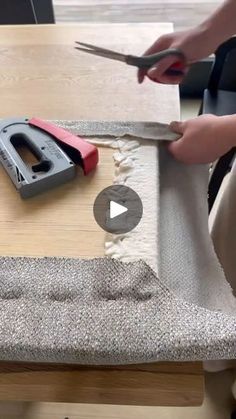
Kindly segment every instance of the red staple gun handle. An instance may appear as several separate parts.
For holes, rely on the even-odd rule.
[[[32,126],[40,129],[48,133],[54,137],[61,147],[69,156],[74,162],[82,166],[85,175],[89,174],[93,170],[96,168],[98,161],[98,149],[93,145],[89,143],[83,139],[55,125],[37,118],[31,118],[28,123]]]

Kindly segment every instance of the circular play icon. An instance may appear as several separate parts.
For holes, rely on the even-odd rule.
[[[135,228],[141,220],[143,212],[143,207],[141,199],[135,191],[128,187],[123,185],[113,185],[102,190],[96,198],[94,204],[93,210],[95,219],[100,227],[107,232],[118,234],[127,233]]]

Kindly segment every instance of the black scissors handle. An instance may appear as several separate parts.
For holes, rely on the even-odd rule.
[[[135,56],[129,55],[126,56],[126,60],[127,64],[138,67],[138,68],[143,69],[147,69],[147,70],[164,58],[168,56],[176,56],[178,59],[178,66],[174,63],[166,72],[167,75],[181,75],[183,74],[183,70],[184,69],[179,68],[179,63],[183,63],[183,68],[184,68],[185,59],[185,55],[178,49],[172,48],[174,49],[167,49],[151,55],[139,57]]]

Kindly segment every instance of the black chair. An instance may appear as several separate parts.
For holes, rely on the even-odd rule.
[[[12,24],[44,24],[55,23],[53,6],[52,4],[52,0],[1,0],[0,23],[5,25]]]
[[[203,99],[199,114],[214,114],[220,116],[234,114],[236,114],[236,37],[233,37],[220,46],[215,53],[215,61],[212,69],[207,88],[204,92]],[[211,172],[209,184],[209,192],[208,197],[209,207],[209,211],[211,210],[220,187],[225,175],[231,170],[232,164],[235,157],[236,148],[235,147],[216,162]]]

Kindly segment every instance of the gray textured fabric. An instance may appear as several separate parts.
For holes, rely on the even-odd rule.
[[[127,136],[131,136],[135,138],[141,138],[165,141],[173,141],[179,138],[181,136],[171,131],[168,124],[159,123],[153,122],[136,122],[108,121],[88,121],[67,121],[66,124],[67,129],[71,129],[77,131],[79,126],[79,134],[90,137],[95,136],[97,137],[102,136],[115,136],[120,137]],[[62,121],[55,121],[58,123],[63,125]]]
[[[46,259],[1,258],[0,294],[1,301],[0,310],[0,358],[4,360],[14,360],[101,364],[127,363],[162,360],[187,360],[236,356],[235,340],[236,334],[236,320],[221,313],[206,310],[177,299],[173,295],[157,278],[150,268],[143,262],[124,263],[109,259],[82,260],[45,258]]]
[[[0,258],[0,359],[7,360],[38,361],[95,364],[108,364],[133,363],[169,360],[201,360],[228,359],[236,357],[236,301],[229,286],[225,280],[223,272],[215,255],[208,231],[207,190],[207,168],[202,166],[188,167],[174,161],[164,148],[160,146],[159,153],[159,203],[159,225],[155,227],[159,237],[157,250],[160,280],[147,264],[142,261],[124,263],[108,258],[88,260],[46,258],[42,259],[18,258]],[[64,123],[59,124],[78,132],[79,123]]]

